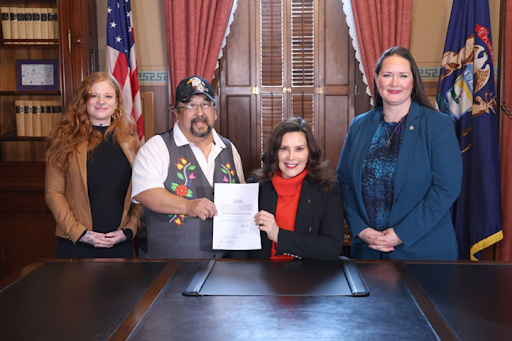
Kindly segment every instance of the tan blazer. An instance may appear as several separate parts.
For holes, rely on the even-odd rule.
[[[56,232],[56,236],[70,239],[75,244],[85,230],[92,230],[92,217],[88,194],[87,175],[87,144],[83,143],[78,149],[71,161],[68,173],[64,176],[56,166],[47,164],[46,168],[45,189],[45,200],[53,215],[57,223]],[[132,230],[134,237],[140,225],[140,219],[143,209],[142,205],[136,205],[131,202],[131,181],[127,191],[121,223],[117,230],[128,228]],[[132,151],[130,144],[125,141],[118,141],[124,153],[132,166],[134,161],[136,152]]]

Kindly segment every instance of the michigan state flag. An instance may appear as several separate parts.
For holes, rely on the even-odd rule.
[[[445,45],[436,100],[438,109],[450,115],[455,122],[463,163],[463,181],[460,195],[452,208],[452,216],[457,236],[460,260],[480,260],[480,251],[502,239],[499,149],[497,102],[495,85],[493,51],[488,0],[454,0]]]

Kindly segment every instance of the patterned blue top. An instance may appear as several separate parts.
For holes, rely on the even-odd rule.
[[[383,116],[372,139],[371,144],[364,160],[361,178],[362,182],[362,193],[363,199],[368,215],[371,227],[379,231],[383,231],[389,227],[389,217],[393,202],[394,188],[394,183],[393,179],[395,172],[401,141],[405,130],[407,115],[399,122],[385,122]]]

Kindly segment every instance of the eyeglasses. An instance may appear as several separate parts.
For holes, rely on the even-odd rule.
[[[201,107],[203,111],[207,111],[211,109],[214,105],[214,103],[212,102],[204,102],[200,104],[187,104],[181,107],[177,107],[177,109],[185,109],[186,112],[195,112],[197,111],[199,107]]]

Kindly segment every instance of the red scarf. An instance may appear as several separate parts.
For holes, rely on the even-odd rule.
[[[285,179],[282,176],[281,170],[275,173],[271,180],[278,196],[276,209],[275,220],[279,228],[290,231],[294,231],[295,228],[296,216],[299,200],[304,179],[308,173],[305,168],[300,174],[292,178]],[[272,242],[272,246],[270,259],[293,259],[293,256],[281,255],[276,256],[276,247],[275,242]]]

